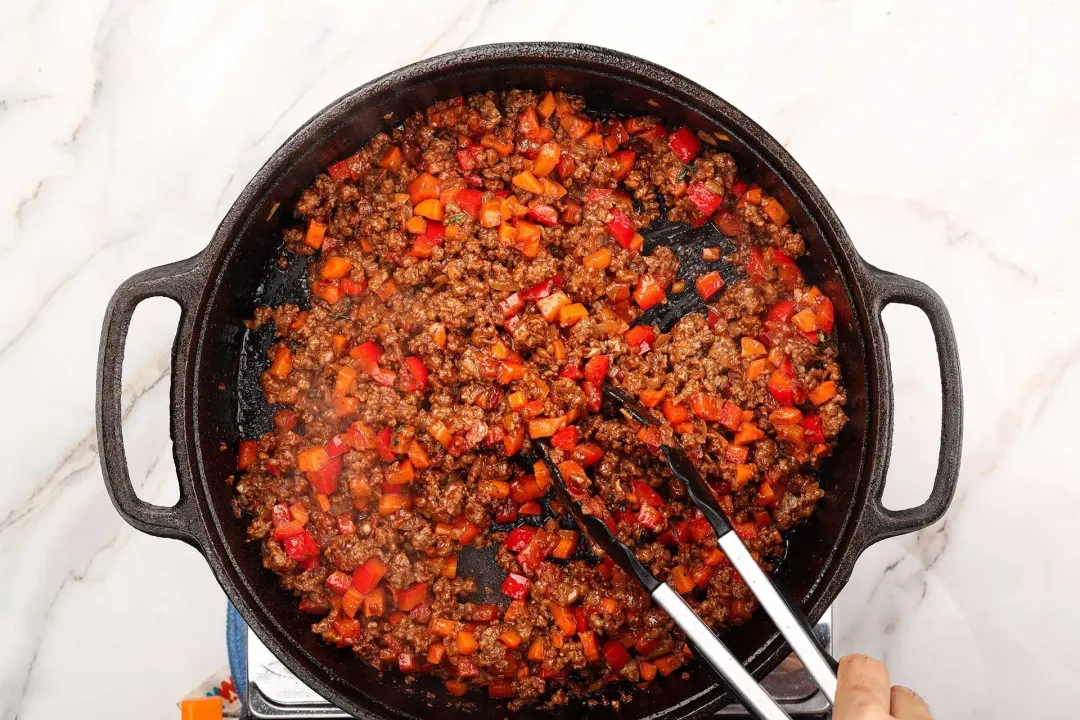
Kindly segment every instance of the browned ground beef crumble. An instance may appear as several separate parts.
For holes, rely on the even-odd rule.
[[[561,703],[615,681],[646,682],[673,672],[690,658],[683,637],[635,580],[590,553],[567,523],[545,477],[517,461],[534,437],[549,437],[554,458],[581,492],[602,502],[621,536],[658,577],[674,585],[715,630],[747,620],[755,599],[715,545],[713,533],[654,452],[659,441],[680,442],[709,480],[740,536],[767,571],[783,554],[782,533],[811,514],[822,493],[813,474],[846,420],[829,300],[807,285],[792,260],[806,251],[780,203],[737,178],[735,161],[710,138],[683,128],[670,133],[654,118],[592,118],[580,98],[513,90],[439,102],[317,177],[295,206],[299,225],[284,232],[287,248],[310,256],[311,307],[260,307],[250,327],[272,322],[278,333],[262,383],[267,402],[282,405],[272,431],[241,444],[235,502],[271,569],[317,620],[312,631],[380,668],[438,675],[454,695],[478,686],[518,707],[535,702]],[[668,220],[696,225],[712,220],[737,248],[726,259],[746,268],[745,277],[725,289],[711,272],[694,288],[673,282],[679,263],[667,246],[642,255],[639,233],[664,209]],[[496,562],[512,577],[502,606],[468,602],[476,582],[455,572],[460,548],[497,543]],[[596,412],[597,385],[605,378],[648,403],[667,424],[653,431]],[[681,291],[712,297],[707,314],[689,313],[669,333],[633,324],[645,308]],[[720,260],[718,249],[706,249],[706,260]]]

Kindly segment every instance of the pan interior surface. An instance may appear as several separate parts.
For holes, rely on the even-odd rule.
[[[834,300],[841,365],[848,388],[850,422],[841,435],[836,455],[822,469],[819,480],[826,494],[811,519],[790,535],[787,556],[775,576],[780,586],[816,621],[829,603],[830,569],[844,548],[852,510],[865,496],[863,460],[869,448],[866,349],[846,270],[848,262],[805,197],[762,157],[760,144],[751,131],[723,113],[702,101],[694,102],[652,82],[632,68],[618,68],[620,56],[604,61],[574,58],[489,59],[479,53],[438,73],[434,68],[382,78],[336,102],[293,136],[244,191],[219,231],[220,246],[198,331],[193,423],[207,524],[219,531],[206,550],[223,557],[218,578],[261,638],[298,676],[354,714],[367,717],[429,717],[434,707],[444,717],[509,716],[505,703],[476,692],[452,701],[437,679],[376,671],[347,651],[331,648],[309,631],[314,618],[298,612],[295,599],[262,564],[259,546],[246,541],[245,522],[234,517],[232,488],[224,480],[235,473],[235,452],[221,449],[268,430],[273,409],[264,402],[258,376],[265,367],[270,330],[248,331],[244,325],[258,305],[294,302],[307,306],[304,259],[293,257],[285,270],[276,263],[283,250],[281,231],[293,222],[292,209],[301,192],[326,166],[363,146],[370,138],[438,100],[474,92],[520,88],[561,90],[584,97],[589,108],[599,113],[654,114],[668,127],[683,125],[720,134],[719,147],[735,156],[742,174],[781,199],[807,243],[809,257],[799,262],[809,282],[820,286]],[[572,716],[586,710],[592,717],[693,717],[730,700],[699,663],[689,670],[640,688],[620,686],[618,707],[592,700],[577,700],[554,710],[527,709],[513,714],[520,717]],[[785,653],[768,620],[759,611],[751,621],[724,634],[723,639],[758,677],[778,664]],[[650,241],[692,244],[706,240],[678,237],[679,228],[650,228]],[[660,324],[700,308],[672,303]],[[678,276],[697,274],[690,261]]]

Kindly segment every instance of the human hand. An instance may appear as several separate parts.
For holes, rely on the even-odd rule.
[[[888,671],[884,664],[865,656],[856,654],[843,657],[839,663],[838,684],[832,720],[933,720],[930,710],[921,697],[911,690],[900,686],[890,686]]]

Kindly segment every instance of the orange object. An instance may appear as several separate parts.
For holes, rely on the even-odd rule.
[[[457,696],[461,696],[465,695],[469,688],[467,684],[463,682],[447,680],[444,684],[448,692],[452,695]]]
[[[429,629],[432,633],[440,637],[448,637],[455,632],[455,621],[443,618],[433,618],[430,622]]]
[[[425,200],[439,197],[439,182],[437,178],[425,172],[411,182],[408,187],[411,202],[416,205]]]
[[[510,649],[515,649],[522,643],[522,638],[519,632],[515,629],[509,629],[500,635],[498,639]]]
[[[772,198],[768,198],[763,201],[762,208],[764,211],[775,224],[782,226],[788,221],[789,215],[780,202]]]
[[[475,653],[478,649],[478,643],[473,633],[462,631],[457,633],[455,637],[457,644],[459,653],[463,655],[469,655]]]
[[[742,337],[740,341],[741,347],[741,356],[747,358],[757,358],[765,356],[767,351],[763,343],[753,338],[746,337]]]
[[[284,343],[279,343],[273,348],[274,356],[268,371],[273,376],[279,378],[285,378],[291,373],[293,366],[293,355],[290,349]]]
[[[759,428],[751,423],[747,422],[742,422],[732,441],[736,445],[744,445],[761,439],[765,437],[764,432]]]
[[[315,220],[311,220],[306,231],[304,239],[304,243],[310,247],[316,249],[320,249],[327,228],[326,224]]]
[[[542,662],[544,658],[544,653],[545,651],[543,639],[538,637],[533,640],[528,651],[527,656],[528,659],[533,662]]]
[[[202,698],[183,700],[180,705],[181,709],[181,720],[222,720],[223,716],[223,704],[220,697],[207,697]]]
[[[836,395],[837,389],[836,383],[830,380],[822,383],[809,392],[809,398],[814,405],[820,405],[826,402]]]
[[[437,199],[432,198],[423,201],[416,205],[414,209],[414,214],[428,219],[441,222],[444,218],[445,210],[442,202]]]
[[[574,303],[560,308],[559,313],[559,322],[560,326],[565,327],[572,326],[587,316],[588,312],[587,308],[581,303]]]
[[[339,256],[334,256],[326,260],[321,272],[322,279],[339,279],[347,275],[352,267],[352,261],[347,258]]]
[[[550,609],[552,615],[561,632],[566,636],[573,636],[577,631],[577,623],[570,610],[562,606],[552,603]]]
[[[558,164],[561,153],[561,148],[559,144],[555,142],[549,142],[542,145],[534,163],[532,172],[535,176],[544,177],[554,170]]]
[[[512,184],[521,189],[536,194],[542,194],[544,187],[531,171],[526,170],[512,177]]]
[[[391,146],[384,154],[378,163],[379,167],[393,171],[399,170],[403,160],[403,152],[396,146]]]
[[[583,259],[583,264],[587,267],[597,269],[603,269],[607,268],[611,261],[611,252],[608,248],[603,248],[587,255]]]
[[[536,111],[542,118],[547,119],[554,113],[556,106],[556,102],[552,92],[548,92],[541,100],[537,106]]]

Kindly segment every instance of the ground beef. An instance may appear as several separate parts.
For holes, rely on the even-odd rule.
[[[739,178],[733,158],[684,127],[669,134],[654,117],[617,118],[588,115],[581,98],[512,90],[438,102],[318,176],[292,209],[298,222],[283,233],[290,256],[309,255],[310,307],[257,308],[249,328],[272,324],[275,336],[261,380],[267,402],[279,405],[272,432],[240,444],[236,504],[266,564],[299,599],[300,610],[318,616],[312,631],[379,668],[437,674],[455,696],[478,686],[509,701],[511,711],[532,703],[558,704],[618,682],[648,682],[674,672],[690,659],[685,639],[646,593],[569,525],[544,469],[521,466],[521,451],[542,437],[575,489],[598,507],[651,571],[674,586],[716,631],[747,620],[755,599],[716,546],[711,529],[657,456],[659,442],[679,443],[702,470],[738,533],[767,571],[782,557],[784,532],[810,515],[822,494],[814,475],[846,422],[830,300],[805,282],[794,260],[806,249],[779,202]],[[641,232],[662,215],[695,226],[712,221],[732,240],[744,277],[721,291],[718,273],[702,274],[694,287],[708,302],[707,312],[686,315],[667,333],[638,320],[672,291],[679,260],[668,246],[643,255]],[[477,582],[457,573],[460,549],[494,544],[494,561],[508,574],[501,603],[479,602]],[[599,413],[599,387],[606,380],[637,396],[666,422],[647,428]]]

